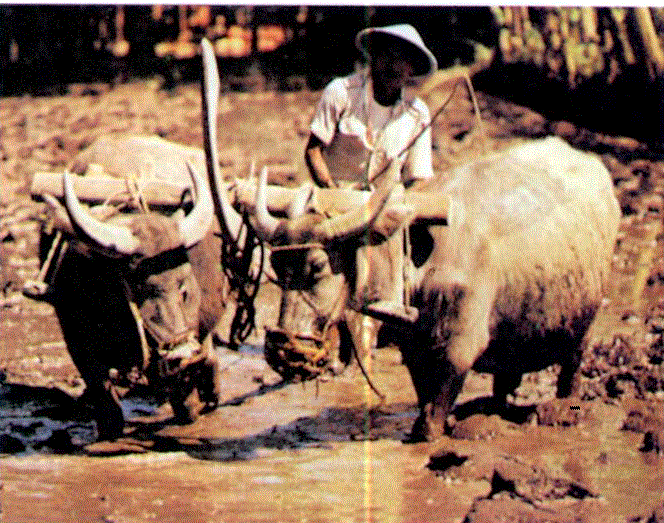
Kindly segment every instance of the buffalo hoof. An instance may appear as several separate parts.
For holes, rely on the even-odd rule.
[[[416,419],[410,432],[405,436],[404,441],[406,443],[433,442],[440,438],[444,433],[444,424],[436,423],[432,420],[432,416],[425,412],[421,412]]]
[[[333,376],[340,376],[345,370],[347,366],[346,363],[345,363],[338,359],[333,360],[328,367],[330,372]]]
[[[219,376],[219,364],[217,358],[213,357],[205,360],[198,378],[198,382],[197,386],[199,399],[204,405],[202,412],[209,412],[216,409],[220,402],[221,392],[221,384]]]
[[[194,388],[187,393],[186,391],[170,395],[169,401],[173,410],[173,414],[176,422],[183,424],[189,423],[194,421],[198,418],[202,411],[204,406],[199,397],[198,390]]]
[[[85,398],[85,402],[92,406],[92,414],[97,426],[97,439],[101,441],[114,440],[122,436],[125,422],[122,410],[117,392],[110,382],[105,382],[101,391],[91,386],[84,394]]]
[[[425,416],[420,415],[416,420],[410,432],[406,434],[404,439],[404,443],[418,443],[423,442],[434,441],[433,440],[430,428]]]

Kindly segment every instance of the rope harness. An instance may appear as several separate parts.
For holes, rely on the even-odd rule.
[[[253,229],[249,224],[246,214],[243,218],[243,229],[246,236],[243,249],[239,247],[234,239],[228,238],[222,233],[221,267],[228,280],[231,292],[236,292],[236,311],[231,324],[229,344],[232,349],[237,349],[255,329],[255,317],[256,311],[254,302],[257,294],[264,263],[265,251],[263,243],[258,239]],[[254,252],[257,247],[259,251],[259,267],[255,274],[251,274],[251,266]],[[240,231],[239,237],[241,237],[243,231]]]

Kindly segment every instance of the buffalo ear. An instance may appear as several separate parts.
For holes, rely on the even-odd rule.
[[[413,218],[415,213],[413,206],[401,203],[397,203],[386,208],[381,212],[372,226],[371,231],[387,239],[403,227],[409,225]]]

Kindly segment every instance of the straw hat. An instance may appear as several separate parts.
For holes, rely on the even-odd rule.
[[[398,39],[408,51],[413,69],[413,77],[417,79],[422,80],[431,75],[437,70],[437,60],[430,50],[426,47],[421,37],[415,28],[409,24],[398,24],[381,27],[373,27],[362,30],[357,34],[355,42],[358,49],[368,58],[371,54],[371,41],[374,36],[386,36]]]

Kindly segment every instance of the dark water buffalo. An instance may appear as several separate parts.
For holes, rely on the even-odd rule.
[[[284,291],[277,328],[267,332],[266,345],[288,348],[295,338],[304,341],[336,336],[331,326],[345,322],[348,307],[371,314],[395,328],[394,342],[398,343],[418,397],[420,413],[412,430],[413,439],[434,439],[442,433],[445,420],[470,369],[494,373],[494,395],[502,400],[519,385],[522,373],[559,363],[558,396],[569,395],[580,359],[582,340],[602,300],[603,286],[609,273],[620,214],[609,173],[597,157],[575,150],[558,138],[549,137],[459,167],[427,188],[431,201],[446,202],[446,225],[412,222],[405,269],[408,277],[406,314],[390,315],[370,306],[373,288],[387,289],[400,283],[390,280],[392,257],[386,238],[409,223],[407,205],[387,199],[392,189],[377,189],[366,205],[344,215],[328,218],[312,211],[293,218],[277,219],[266,210],[264,175],[258,187],[254,217],[258,233],[273,246],[288,246],[285,250],[273,249],[270,260]]]
[[[125,166],[125,172],[147,166],[153,169],[149,176],[193,178],[194,201],[170,216],[154,212],[123,212],[104,206],[88,209],[79,202],[74,192],[71,173],[64,176],[65,206],[50,198],[55,214],[56,230],[62,231],[64,238],[52,270],[48,299],[54,306],[68,350],[86,385],[86,395],[93,408],[100,439],[113,438],[123,433],[124,418],[118,400],[118,390],[144,383],[169,400],[177,417],[184,420],[194,418],[202,409],[214,407],[218,401],[219,388],[216,356],[212,349],[211,332],[224,309],[227,285],[220,263],[221,240],[214,230],[214,210],[207,181],[201,173],[205,159],[202,151],[170,143],[155,137],[128,137],[120,139],[102,140],[74,161],[74,168],[81,170],[89,163],[100,164],[113,173],[114,159]]]

